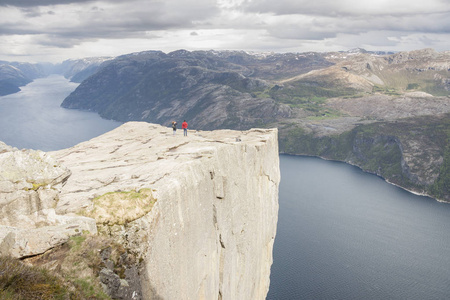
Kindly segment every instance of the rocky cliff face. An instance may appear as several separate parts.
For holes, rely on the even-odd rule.
[[[430,103],[432,96],[448,96],[450,88],[448,74],[450,52],[437,53],[432,48],[389,55],[380,55],[365,52],[293,53],[266,55],[232,51],[176,51],[166,54],[159,51],[150,51],[121,56],[103,65],[97,73],[85,81],[61,103],[63,107],[95,111],[103,117],[121,121],[145,121],[165,124],[173,119],[189,119],[199,129],[224,128],[243,129],[312,116],[317,117],[325,115],[338,116],[346,112],[335,107],[331,108],[324,107],[325,99],[343,98],[348,105],[361,106],[347,99],[364,99],[381,94],[385,96],[401,96],[412,93],[421,94]],[[417,107],[420,114],[425,114],[421,107]]]
[[[291,110],[287,105],[278,103],[269,97],[261,96],[261,92],[271,87],[270,81],[281,76],[302,73],[332,64],[323,59],[321,55],[313,55],[281,54],[265,56],[250,55],[244,52],[230,51],[199,51],[191,52],[180,50],[168,54],[158,51],[151,51],[121,56],[103,65],[97,73],[84,82],[70,95],[63,101],[62,106],[66,108],[81,109],[97,112],[104,118],[126,121],[145,121],[168,125],[172,119],[188,119],[199,129],[216,129],[220,128],[247,129],[264,125],[290,116]]]
[[[35,79],[44,76],[45,72],[43,67],[39,65],[27,63],[23,63],[11,62],[0,61],[0,96],[11,94],[20,91],[20,87],[25,85],[31,82]]]
[[[395,120],[389,120],[374,122],[361,122],[347,131],[332,134],[323,132],[319,125],[312,127],[310,132],[298,127],[291,127],[287,134],[280,133],[280,151],[290,153],[298,153],[319,156],[327,159],[344,161],[357,166],[368,172],[374,173],[399,186],[420,194],[431,195],[439,200],[450,202],[450,155],[450,113],[441,115],[437,114],[433,116],[417,116]],[[390,112],[395,114],[395,108]]]
[[[96,233],[95,220],[86,217],[71,215],[61,215],[54,213],[59,197],[59,190],[70,175],[70,171],[66,167],[62,166],[52,157],[45,152],[30,150],[18,150],[0,142],[0,254],[16,257],[25,257],[43,253],[49,249],[67,241],[70,236],[80,234],[84,230]]]
[[[73,82],[81,83],[84,80],[96,72],[101,64],[113,58],[109,57],[94,57],[92,58],[88,58],[72,60],[73,59],[66,60],[59,64],[54,65],[53,70],[54,73],[60,74],[64,75],[65,78],[69,79]]]
[[[269,286],[269,277],[277,221],[279,172],[277,129],[255,129],[243,132],[226,130],[209,132],[203,131],[190,131],[186,138],[180,132],[173,137],[171,128],[145,123],[128,123],[104,135],[69,149],[48,153],[54,160],[48,168],[60,166],[63,173],[70,169],[70,176],[64,176],[54,209],[55,215],[65,216],[76,215],[87,220],[95,220],[100,234],[111,236],[139,260],[139,272],[141,291],[135,291],[129,294],[144,299],[265,299]],[[129,285],[125,280],[116,276],[117,290]],[[100,274],[106,283],[112,270],[108,269]]]

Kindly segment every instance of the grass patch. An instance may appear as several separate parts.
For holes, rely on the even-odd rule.
[[[99,290],[99,287],[94,284],[93,281],[87,278],[79,278],[73,280],[73,284],[80,290],[81,290],[83,294],[86,299],[102,299],[107,300],[112,299],[107,295],[101,290]]]
[[[380,93],[392,96],[399,96],[403,94],[395,88],[391,87],[384,87],[376,85],[374,85],[372,89],[372,93]]]
[[[339,112],[330,109],[324,106],[328,98],[336,97],[353,96],[358,93],[354,89],[330,86],[322,85],[322,86],[314,82],[309,83],[307,82],[297,82],[294,84],[281,87],[277,85],[273,86],[270,90],[266,90],[255,96],[260,97],[268,95],[273,99],[279,103],[286,104],[294,108],[299,108],[308,112],[312,115],[321,119],[339,116]]]
[[[254,98],[264,99],[267,98],[271,98],[270,94],[270,90],[268,89],[264,89],[266,90],[258,91],[251,92],[251,96]]]
[[[105,267],[100,253],[105,249],[109,249],[110,259],[114,264],[114,271],[119,274],[124,272],[124,265],[121,259],[125,255],[129,257],[123,247],[112,240],[101,236],[81,235],[72,238],[65,244],[55,248],[42,255],[26,259],[27,264],[18,259],[7,256],[0,256],[0,300],[28,300],[37,299],[42,300],[59,299],[63,300],[74,299],[100,299],[107,300],[111,299],[103,290],[98,277],[100,270]],[[130,257],[129,261],[136,261]]]
[[[315,83],[301,82],[294,85],[288,85],[282,88],[276,86],[270,89],[269,93],[272,98],[282,103],[294,103],[300,100],[306,101],[308,100],[313,101],[319,99],[325,99],[335,97],[349,96],[353,95],[359,91],[349,88],[338,87],[328,86],[320,86],[319,83]]]
[[[73,236],[70,238],[70,242],[71,248],[75,249],[73,250],[75,251],[79,250],[81,247],[81,246],[86,239],[86,235],[81,235],[79,236]]]
[[[29,183],[33,186],[30,188],[24,188],[25,191],[31,191],[29,190],[35,191],[39,190],[42,187],[44,187],[48,185],[48,183],[43,183],[27,182]]]
[[[420,85],[416,83],[409,83],[407,86],[406,90],[416,90],[420,88]]]
[[[96,219],[97,223],[100,224],[109,226],[116,225],[124,225],[137,219],[145,215],[150,212],[156,200],[153,196],[151,189],[142,189],[138,191],[116,192],[108,193],[94,199],[92,209],[85,209],[80,213],[84,215]]]
[[[125,267],[119,263],[120,258],[126,251],[122,246],[111,239],[103,236],[89,235],[85,234],[76,237],[72,237],[67,244],[65,249],[60,249],[54,253],[49,254],[48,260],[55,260],[59,261],[61,266],[60,275],[64,278],[82,294],[84,299],[110,299],[110,297],[104,293],[98,278],[100,272],[105,266],[104,262],[101,256],[102,251],[106,249],[111,249],[111,259],[114,265],[114,271],[121,270]]]
[[[18,300],[21,299],[82,299],[76,291],[70,291],[65,285],[64,281],[51,274],[46,269],[29,266],[17,259],[5,256],[0,256],[0,299]]]
[[[103,290],[99,276],[102,269],[106,268],[105,262],[108,261],[109,267],[121,278],[125,278],[125,271],[128,267],[138,265],[137,259],[112,238],[96,235],[85,234],[71,238],[67,243],[48,251],[42,255],[25,259],[29,265],[19,260],[8,257],[0,257],[0,299],[22,300],[29,299],[99,299],[108,300],[112,299]]]

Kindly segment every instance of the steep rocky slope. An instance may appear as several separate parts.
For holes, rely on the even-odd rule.
[[[424,49],[408,52],[402,52],[395,54],[386,56],[372,55],[365,53],[327,53],[326,59],[336,64],[332,67],[310,72],[306,74],[294,77],[289,79],[290,82],[303,83],[320,83],[321,86],[328,86],[335,89],[342,88],[353,89],[354,93],[364,94],[378,91],[390,94],[398,94],[410,90],[420,90],[438,96],[447,96],[450,90],[450,82],[448,76],[448,72],[450,68],[450,52],[437,52],[431,49]]]
[[[59,64],[54,65],[52,69],[52,73],[61,74],[65,77],[73,82],[81,83],[85,79],[94,74],[102,63],[113,58],[111,57],[94,57],[90,58],[78,59],[73,60],[73,59],[66,60]]]
[[[27,63],[11,63],[3,61],[0,61],[0,96],[11,94],[20,91],[20,87],[25,85],[31,82],[35,79],[44,76],[45,72],[41,66]]]
[[[386,55],[359,50],[347,52],[280,54],[253,54],[229,51],[177,51],[167,54],[160,52],[146,52],[123,56],[104,64],[98,72],[80,85],[63,103],[64,107],[95,111],[104,117],[123,121],[132,120],[144,120],[167,125],[170,121],[187,119],[192,127],[199,129],[212,128],[248,129],[255,126],[278,127],[280,131],[280,149],[284,152],[294,154],[319,155],[350,162],[413,191],[427,194],[442,200],[449,200],[448,186],[450,178],[442,173],[446,171],[448,147],[448,125],[446,121],[450,112],[450,52],[436,52],[432,48]],[[333,141],[340,140],[347,142],[347,148],[358,140],[349,140],[358,130],[372,133],[371,138],[378,142],[367,148],[366,159],[360,160],[352,158],[352,154],[333,153]],[[392,156],[390,150],[383,151],[380,143],[385,140],[396,141],[401,155]],[[404,166],[386,171],[379,164],[392,164]],[[390,138],[379,138],[386,135],[387,127],[391,133]],[[321,144],[322,150],[307,145]],[[380,162],[367,164],[366,160]]]
[[[272,250],[277,223],[279,170],[277,134],[276,130],[190,132],[188,137],[172,136],[170,128],[143,123],[128,123],[102,136],[69,149],[54,152],[55,157],[73,172],[63,189],[56,212],[73,212],[85,208],[87,215],[96,218],[99,224],[107,224],[107,228],[101,228],[118,239],[133,252],[142,254],[143,264],[141,275],[144,299],[162,298],[167,299],[183,298],[188,299],[264,299],[268,290]],[[115,192],[120,199],[124,195],[116,192],[139,191],[143,193],[147,190],[152,199],[156,201],[150,213],[145,211],[146,203],[119,207],[120,200],[97,199],[93,203],[92,198]],[[123,221],[122,217],[126,211],[131,213],[129,219]]]
[[[280,135],[280,151],[287,153],[294,153],[319,156],[328,159],[344,161],[358,166],[367,171],[378,175],[397,185],[420,194],[431,195],[438,199],[450,202],[450,155],[450,113],[444,115],[412,117],[391,121],[360,123],[347,131],[332,134],[314,133],[319,127],[322,132],[322,124],[315,123],[311,131],[298,124],[288,124]]]
[[[96,74],[86,81],[62,102],[62,107],[82,109],[98,112],[102,117],[123,121],[140,120],[169,124],[173,119],[187,118],[199,129],[209,129],[222,128],[245,129],[266,124],[290,116],[291,110],[287,105],[281,104],[269,97],[259,97],[255,95],[271,86],[269,80],[283,76],[306,72],[312,69],[331,65],[319,55],[276,55],[260,57],[250,55],[244,52],[222,52],[206,51],[190,52],[181,50],[167,54],[157,51],[146,52],[123,56],[105,64]]]
[[[73,264],[71,278],[76,271],[81,281],[96,275],[114,299],[265,299],[269,286],[269,278],[278,212],[278,186],[280,178],[277,129],[255,129],[247,131],[189,131],[187,138],[180,134],[173,136],[171,128],[142,122],[129,122],[110,132],[71,148],[49,153],[16,150],[2,144],[0,160],[9,167],[0,171],[0,254],[12,254],[17,257],[34,256],[56,246],[54,251],[27,260],[61,272]],[[73,230],[64,238],[56,239],[46,232],[50,230],[51,222],[69,217],[76,220],[67,229]],[[45,205],[37,204],[36,195],[48,195]],[[13,222],[21,219],[30,219],[30,227],[18,228],[23,222]],[[98,230],[101,237],[85,236],[84,229],[94,233]],[[42,245],[48,244],[45,250],[30,241],[37,241]],[[80,226],[94,222],[93,228]],[[56,247],[67,240],[68,246]],[[29,207],[31,211],[26,213],[22,207]],[[16,183],[21,173],[23,180]],[[15,217],[10,220],[11,211]],[[23,254],[23,248],[30,250]]]
[[[59,215],[54,211],[59,198],[59,190],[70,175],[70,171],[59,163],[50,155],[41,151],[29,150],[22,151],[8,146],[1,142],[0,144],[0,254],[16,257],[25,257],[43,253],[49,249],[67,241],[70,236],[80,234],[84,229],[96,234],[95,220],[79,216]]]

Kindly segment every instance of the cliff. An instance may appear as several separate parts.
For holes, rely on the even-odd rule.
[[[209,132],[203,131],[190,131],[187,138],[180,132],[174,137],[171,129],[154,124],[131,122],[101,136],[71,148],[46,154],[56,160],[50,164],[69,170],[71,176],[66,176],[57,188],[60,192],[53,207],[56,216],[75,216],[88,220],[94,220],[101,235],[111,237],[136,258],[141,290],[134,290],[129,294],[138,299],[265,299],[269,286],[269,278],[277,220],[279,172],[277,129],[254,129],[243,132],[226,130]],[[117,279],[117,289],[124,289],[132,283],[128,279],[129,270],[125,270],[123,276],[115,275]],[[107,267],[99,274],[103,283],[109,280],[106,275],[115,269]]]
[[[67,215],[56,215],[55,209],[61,187],[70,175],[70,171],[56,161],[53,157],[41,151],[28,150],[22,151],[8,146],[1,142],[0,144],[0,254],[16,257],[25,257],[38,254],[67,241],[70,236],[79,234],[84,230],[96,233],[96,225],[93,219],[71,214]]]
[[[338,134],[322,135],[296,127],[291,127],[287,134],[280,133],[280,152],[295,153],[318,156],[326,159],[343,161],[358,166],[365,171],[379,175],[394,184],[418,194],[430,195],[441,201],[450,202],[450,113],[441,115],[414,117],[393,121],[361,123],[351,130]]]

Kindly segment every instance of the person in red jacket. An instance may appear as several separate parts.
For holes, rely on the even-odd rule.
[[[184,136],[187,136],[187,132],[188,124],[185,119],[184,122],[182,124],[182,128],[184,132]]]

